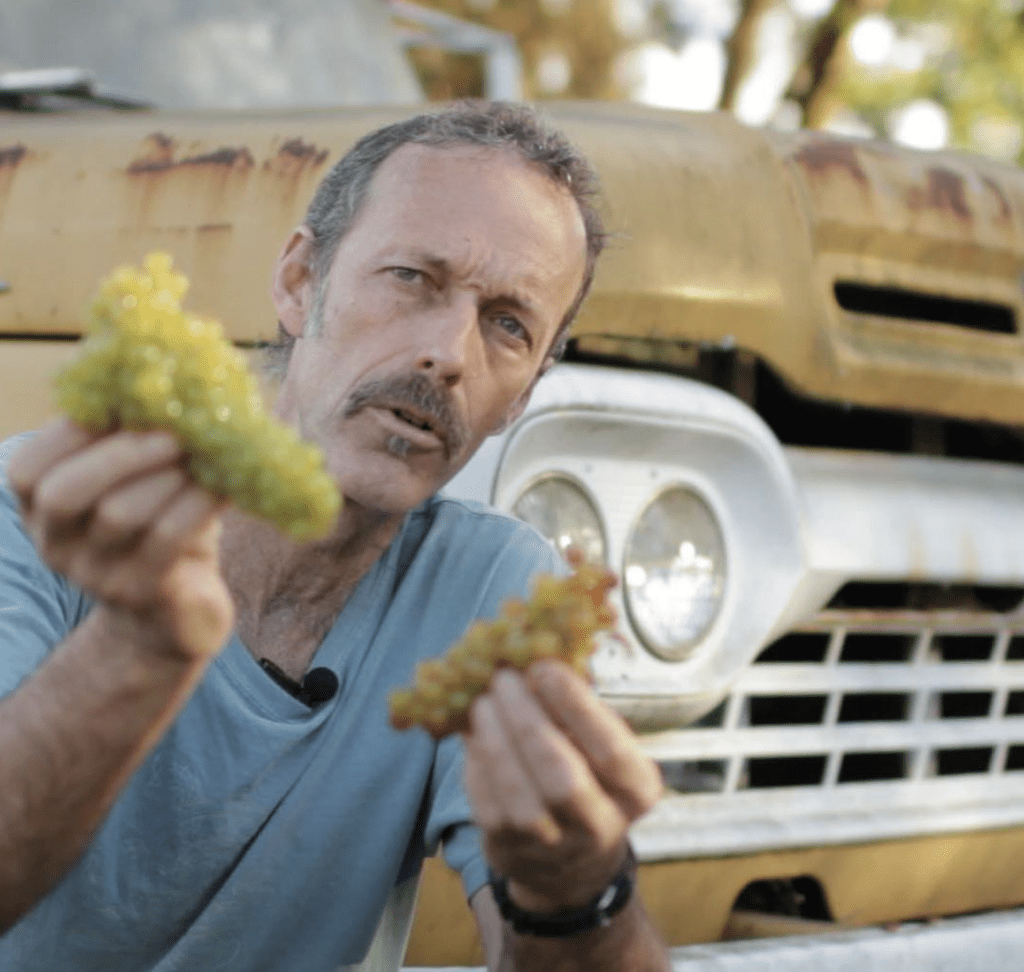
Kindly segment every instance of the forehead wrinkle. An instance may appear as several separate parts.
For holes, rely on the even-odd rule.
[[[505,298],[521,306],[542,321],[560,320],[581,284],[586,260],[585,230],[578,207],[568,191],[514,155],[498,150],[456,146],[445,148],[405,144],[387,159],[371,185],[364,214],[369,224],[391,236],[383,248],[391,253],[417,254],[461,280],[467,279],[492,300]],[[511,239],[495,234],[494,220],[478,220],[481,197],[493,191],[498,208],[493,211],[496,220],[504,213],[510,221]],[[477,201],[466,209],[466,181],[471,178],[479,191],[468,194]],[[561,308],[549,304],[562,302],[561,291],[571,284],[573,293]],[[513,201],[507,192],[512,179],[521,190]],[[388,226],[402,226],[400,239],[388,233]],[[579,267],[569,256],[579,245]],[[563,259],[552,259],[554,248]],[[522,195],[528,197],[529,205],[523,206]]]

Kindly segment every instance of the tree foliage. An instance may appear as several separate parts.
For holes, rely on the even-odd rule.
[[[801,125],[811,128],[825,127],[844,111],[855,115],[881,138],[889,134],[893,117],[900,109],[921,99],[936,103],[948,116],[952,144],[1024,161],[1024,0],[835,0],[828,13],[803,28],[803,43],[786,96],[799,108]],[[737,40],[755,35],[761,17],[787,0],[741,0],[738,24],[727,45],[728,67],[720,108],[733,110],[737,89],[753,67],[753,44]],[[895,46],[919,51],[920,58],[901,65],[898,60],[876,65],[859,64],[851,55],[849,43],[853,29],[868,15],[885,15],[895,30]]]
[[[1005,0],[893,0],[888,12],[902,41],[915,41],[927,48],[926,62],[914,70],[857,68],[845,77],[841,90],[842,100],[868,120],[880,133],[885,131],[886,119],[895,108],[922,97],[940,104],[949,118],[951,143],[1023,161],[1021,154],[1024,119],[1024,3]]]
[[[1024,161],[1024,0],[836,0],[818,18],[801,17],[797,0],[718,0],[736,14],[731,35],[722,38],[726,64],[719,109],[735,112],[741,89],[758,62],[760,29],[767,15],[782,12],[792,20],[795,37],[791,77],[783,96],[803,127],[826,127],[847,115],[882,137],[891,135],[893,119],[902,108],[921,99],[936,103],[947,113],[952,144]],[[658,43],[679,50],[694,30],[693,11],[703,6],[689,0],[631,0],[647,14],[643,29],[626,37],[615,14],[623,0],[419,0],[431,8],[508,33],[516,40],[524,65],[524,94],[526,98],[563,97],[607,99],[632,96],[621,69],[625,54],[645,43]],[[438,98],[480,95],[485,91],[481,58],[422,47],[412,55],[428,96]],[[885,17],[894,29],[896,46],[920,53],[918,59],[896,58],[874,65],[860,63],[851,55],[850,36],[866,16]]]

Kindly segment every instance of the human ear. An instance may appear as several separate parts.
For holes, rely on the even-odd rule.
[[[314,296],[314,284],[311,266],[313,235],[309,227],[304,225],[293,230],[279,255],[272,280],[271,295],[281,325],[286,332],[294,338],[302,337],[304,328]]]

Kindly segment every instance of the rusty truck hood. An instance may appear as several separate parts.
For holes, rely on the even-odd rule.
[[[740,347],[760,356],[794,387],[816,398],[1018,424],[1024,412],[1024,367],[1019,330],[1024,243],[1024,177],[1017,169],[965,154],[918,152],[877,143],[801,134],[786,136],[744,127],[723,115],[683,113],[612,104],[549,105],[548,112],[594,160],[602,175],[611,240],[576,334]],[[0,117],[0,282],[0,336],[77,334],[84,306],[98,279],[118,261],[137,261],[148,249],[168,249],[194,282],[189,306],[222,319],[237,340],[257,342],[276,331],[267,291],[276,254],[328,166],[368,129],[410,114],[410,108],[355,108],[313,111]],[[1009,333],[842,308],[835,284],[913,292],[1004,309]]]

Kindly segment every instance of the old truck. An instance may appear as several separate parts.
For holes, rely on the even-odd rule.
[[[754,130],[727,118],[607,104],[551,104],[546,109],[600,168],[612,241],[564,362],[542,382],[522,419],[488,444],[448,488],[527,518],[561,548],[576,542],[620,572],[621,638],[604,644],[594,663],[600,691],[637,729],[666,776],[667,796],[634,830],[644,897],[680,968],[846,968],[1011,969],[1024,926],[1024,768],[1024,365],[1021,325],[1024,260],[1024,174],[1013,168],[955,152],[921,153],[872,142]],[[276,332],[266,290],[277,249],[329,165],[363,132],[411,111],[406,107],[249,111],[123,111],[101,106],[71,111],[23,93],[0,112],[0,436],[35,426],[53,412],[48,378],[75,350],[89,293],[112,265],[168,250],[193,281],[189,305],[222,319],[239,345],[254,349]],[[477,965],[483,957],[456,880],[430,862],[406,959],[410,966]]]

